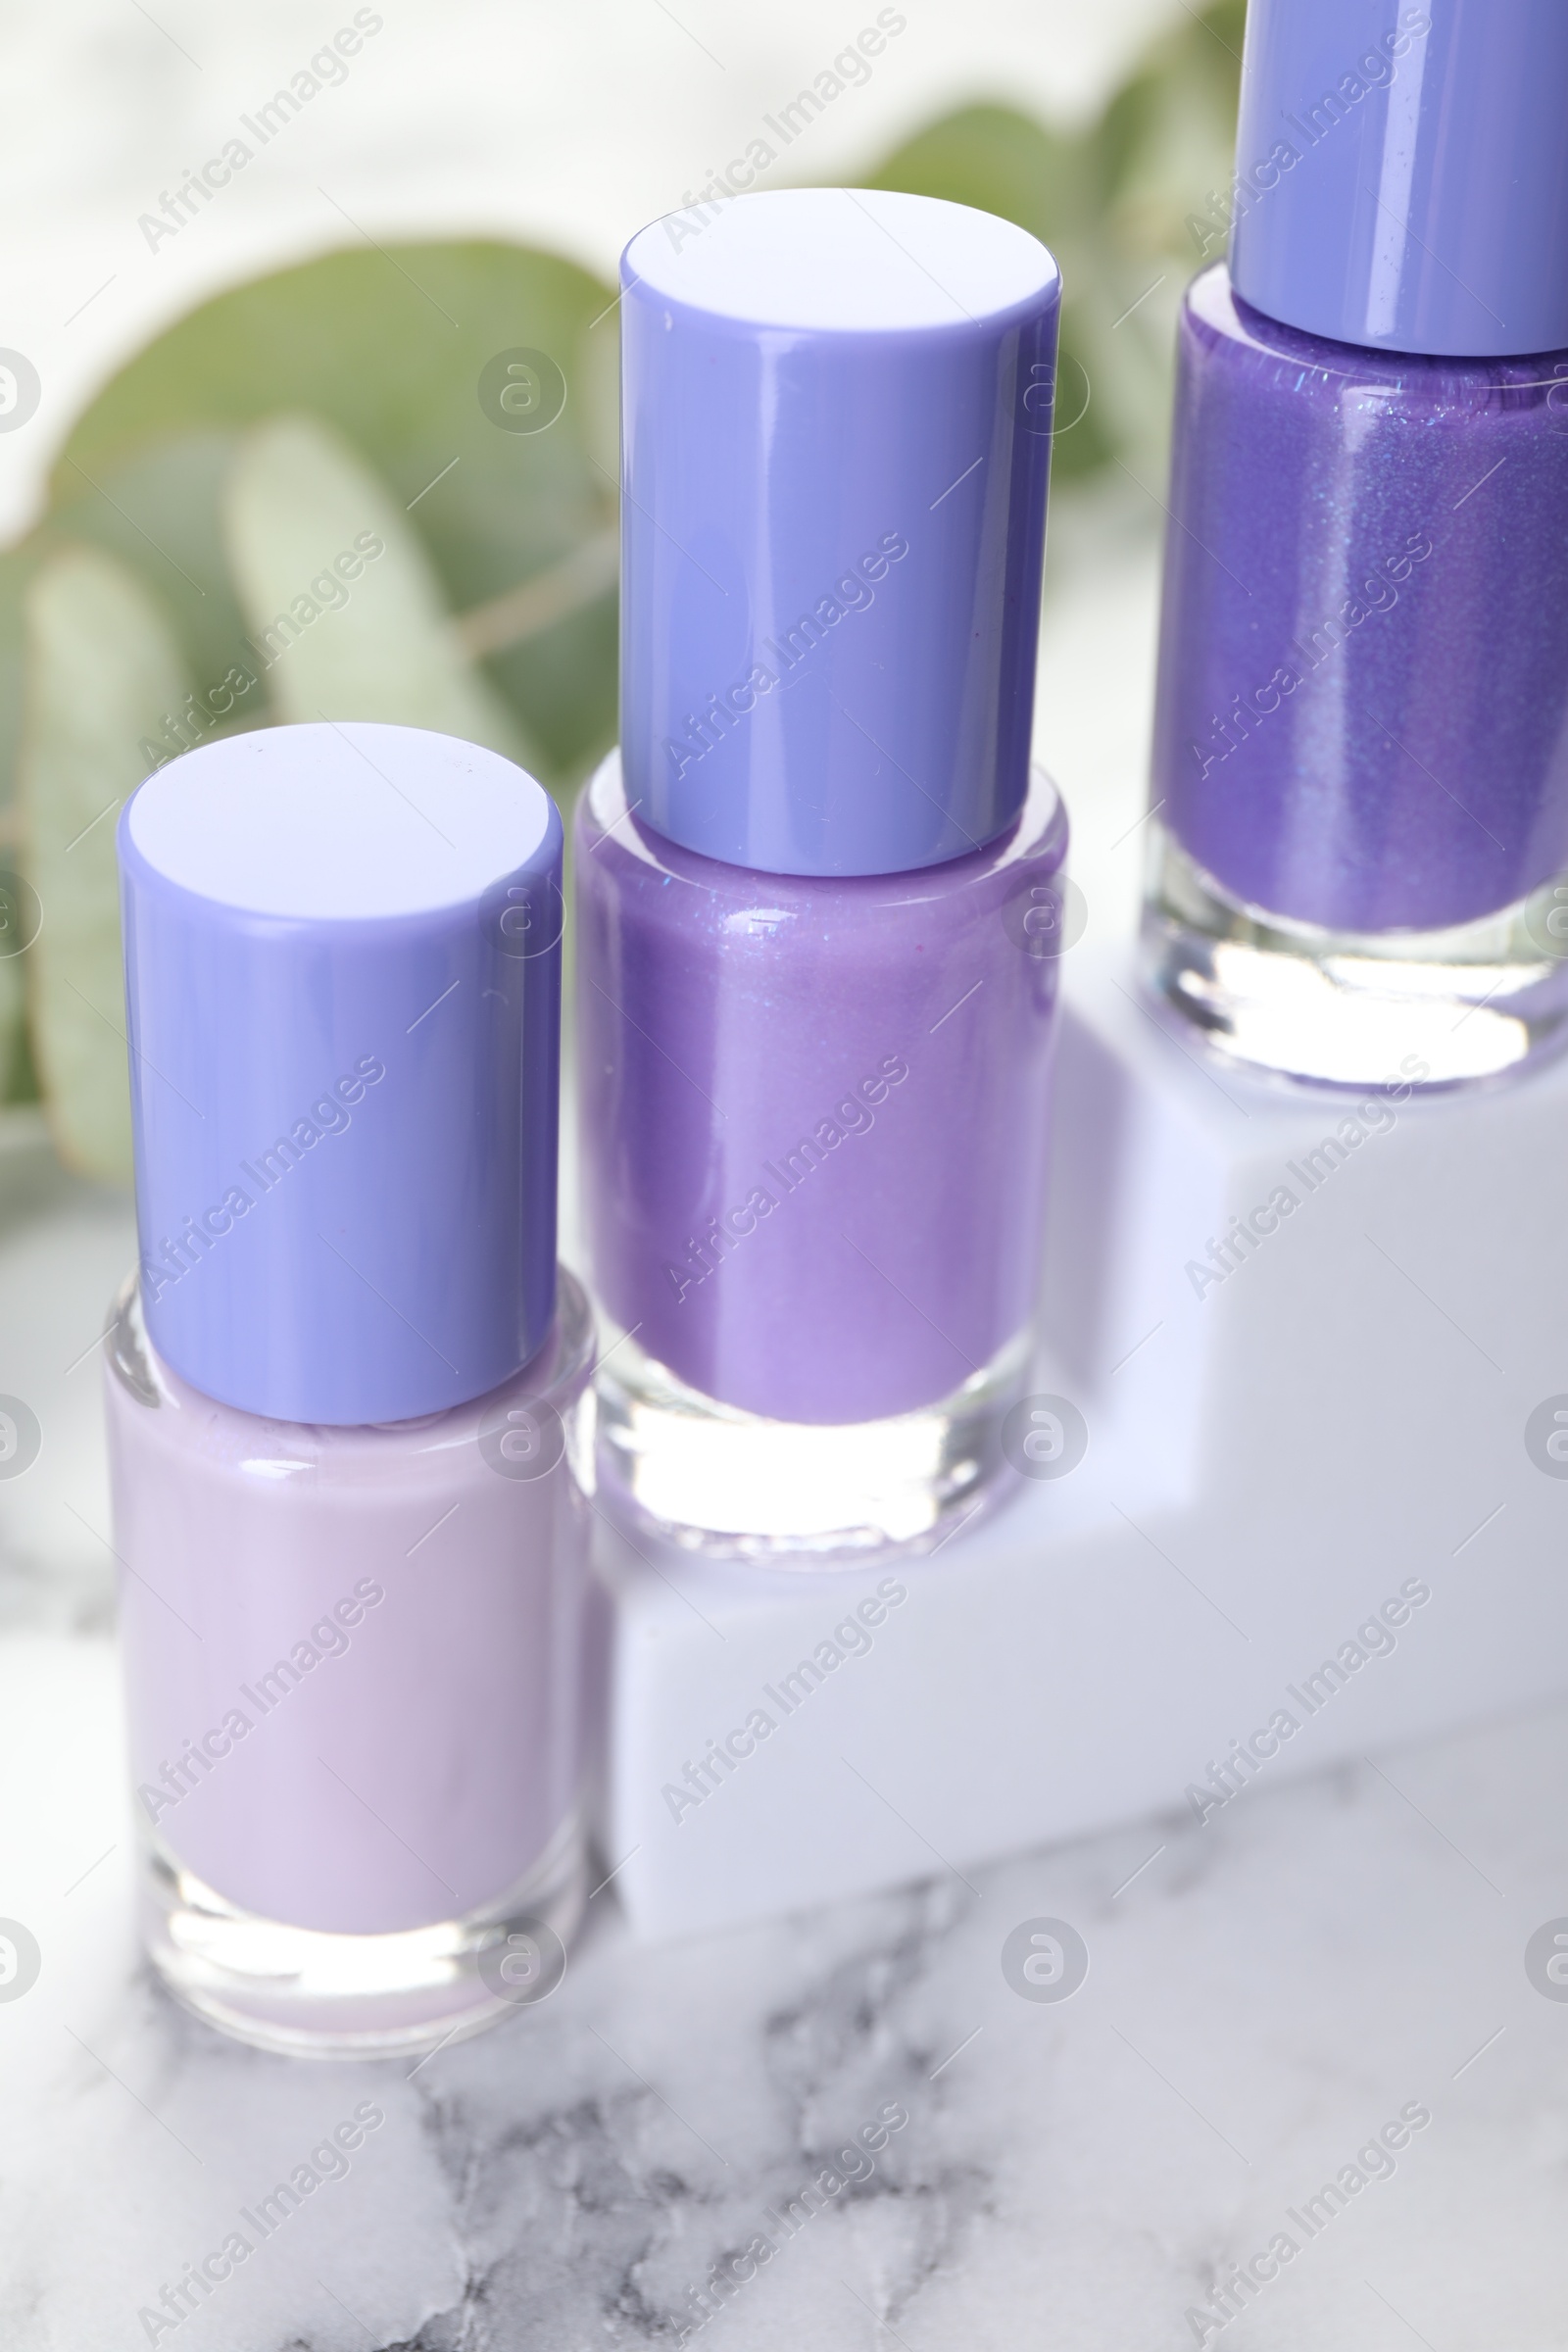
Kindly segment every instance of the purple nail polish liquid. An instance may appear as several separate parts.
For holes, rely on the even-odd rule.
[[[120,836],[140,1257],[110,1327],[106,1386],[128,1724],[149,1951],[172,1989],[213,2024],[272,2049],[351,2056],[423,2046],[505,2016],[519,1992],[517,1951],[557,1952],[582,1899],[581,1694],[587,1511],[579,1480],[592,1477],[592,1326],[581,1289],[554,1265],[562,830],[547,794],[503,758],[447,738],[380,725],[300,725],[248,734],[184,755],[146,781],[122,813]]]
[[[623,1337],[601,1370],[601,1465],[623,1504],[691,1545],[794,1564],[934,1535],[979,1499],[1002,1467],[1000,1425],[1023,1389],[1032,1344],[1067,827],[1057,795],[1028,760],[1059,283],[1045,248],[997,218],[914,197],[838,190],[759,195],[656,221],[623,258],[622,743],[583,795],[575,844],[578,1058],[586,1212],[596,1289]]]
[[[1230,267],[1211,267],[1190,288],[1182,318],[1154,752],[1146,969],[1156,994],[1235,1058],[1322,1083],[1451,1085],[1512,1070],[1563,1043],[1568,980],[1568,197],[1556,110],[1568,77],[1568,15],[1539,0],[1429,9],[1394,0],[1252,0],[1248,24]]]

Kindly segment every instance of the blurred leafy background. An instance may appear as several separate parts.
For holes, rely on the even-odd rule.
[[[44,518],[0,561],[0,1103],[42,1100],[61,1156],[89,1176],[128,1182],[129,1137],[114,838],[118,808],[151,767],[190,746],[238,729],[302,718],[381,718],[461,733],[517,756],[565,801],[615,731],[616,342],[613,289],[566,260],[522,246],[471,240],[336,253],[223,293],[178,322],[124,367],[79,417],[53,471]],[[863,176],[866,184],[964,201],[1014,220],[1053,247],[1066,281],[1054,461],[1055,510],[1120,477],[1156,502],[1163,486],[1174,308],[1204,251],[1193,224],[1230,175],[1245,0],[1216,0],[1152,44],[1096,120],[1064,132],[1001,105],[972,105],[936,121]],[[486,365],[514,349],[549,354],[568,394],[547,430],[503,429],[478,396]]]

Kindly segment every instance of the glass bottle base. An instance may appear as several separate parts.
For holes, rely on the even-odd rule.
[[[598,1375],[601,1493],[631,1518],[686,1549],[787,1568],[828,1567],[890,1548],[930,1548],[961,1518],[991,1496],[1006,1475],[1003,1424],[1025,1391],[1034,1339],[1026,1330],[953,1394],[929,1406],[890,1417],[848,1424],[802,1424],[752,1414],[693,1391],[628,1338],[611,1350]]]
[[[1479,1081],[1516,1071],[1568,1046],[1568,876],[1547,883],[1525,900],[1468,923],[1433,931],[1339,932],[1268,913],[1231,898],[1158,824],[1152,824],[1150,878],[1143,919],[1142,954],[1146,981],[1156,998],[1203,1034],[1211,1048],[1240,1063],[1332,1086],[1371,1087],[1395,1080],[1429,1089]]]
[[[171,1992],[206,2022],[243,2042],[290,2056],[367,2058],[422,2050],[471,2035],[555,1989],[564,1970],[566,1940],[580,1919],[586,1894],[587,1851],[580,1816],[574,1811],[526,1879],[494,1902],[459,1918],[380,1936],[302,1929],[240,1911],[185,1869],[154,1838],[143,1847],[141,1899],[142,1933],[151,1959]]]

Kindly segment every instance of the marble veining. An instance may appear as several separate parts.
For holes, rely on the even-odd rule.
[[[861,2348],[1226,2346],[1226,2352],[1285,2352],[1319,2343],[1393,2350],[1415,2332],[1439,2352],[1542,2352],[1561,2344],[1568,2260],[1560,2220],[1568,2164],[1568,2004],[1542,1997],[1522,1965],[1529,1933],[1568,1906],[1568,1847],[1558,1796],[1568,1765],[1568,1708],[1248,1796],[1205,1826],[1180,1816],[729,1936],[639,1948],[602,1893],[561,1991],[490,2034],[413,2063],[292,2064],[228,2044],[175,2009],[140,1969],[128,1926],[129,1861],[110,1643],[42,1625],[0,1650],[0,1766],[14,1799],[2,1909],[32,1927],[45,1964],[30,1992],[0,2007],[5,2244],[0,2338],[20,2352],[109,2352],[152,2341],[185,2352],[619,2352],[628,2347]],[[325,2179],[176,2323],[160,2298],[363,2102],[381,2114],[340,2179]],[[1040,1916],[1071,1922],[1091,1955],[1086,1983],[1059,2004],[1018,1997],[1000,1965],[1008,1933]],[[1292,2221],[1411,2101],[1432,2121],[1310,2232]],[[1213,2292],[1283,2231],[1298,2240],[1294,2256],[1224,2319]],[[859,2130],[892,2109],[906,2118],[863,2163]],[[713,2266],[739,2261],[749,2275],[716,2293]]]

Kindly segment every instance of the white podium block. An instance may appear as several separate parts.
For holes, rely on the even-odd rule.
[[[1088,1453],[1068,1476],[1032,1482],[931,1556],[801,1574],[721,1567],[602,1528],[601,1564],[613,1599],[600,1834],[634,1929],[651,1938],[686,1934],[853,1894],[1106,1826],[1178,1810],[1212,1828],[1256,1786],[1552,1695],[1568,1685],[1568,1485],[1526,1451],[1528,1416],[1568,1384],[1562,1302],[1568,1296],[1568,1061],[1512,1085],[1430,1100],[1312,1093],[1234,1073],[1169,1035],[1138,1000],[1125,945],[1069,957],[1047,1234],[1046,1353],[1035,1387],[1075,1402],[1089,1426]]]

